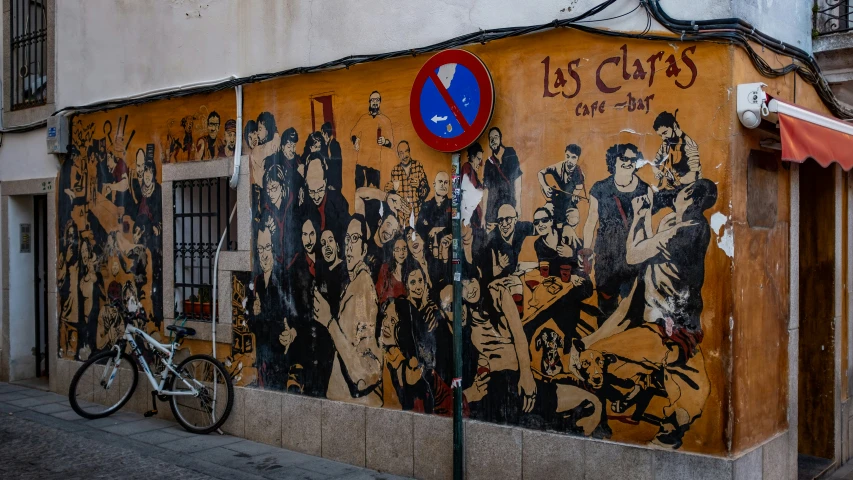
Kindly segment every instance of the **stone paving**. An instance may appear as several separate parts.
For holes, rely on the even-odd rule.
[[[830,476],[830,480],[853,480],[853,462],[847,463],[849,464],[844,465]]]
[[[174,422],[121,411],[109,417],[96,420],[87,420],[75,415],[65,396],[22,386],[0,383],[0,479],[88,479],[111,478],[143,479],[160,478],[203,479],[211,478],[230,479],[397,479],[402,478],[266,445],[227,435],[196,435],[188,432]]]

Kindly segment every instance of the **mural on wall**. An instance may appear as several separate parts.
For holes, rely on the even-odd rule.
[[[222,361],[231,375],[235,385],[242,386],[251,384],[257,376],[257,371],[254,367],[255,361],[255,347],[256,339],[255,334],[250,331],[247,324],[248,310],[248,288],[251,282],[251,272],[233,272],[232,277],[232,339],[231,354]]]
[[[728,54],[725,46],[619,41],[564,30],[470,47],[490,69],[497,89],[492,123],[480,140],[462,153],[462,310],[464,415],[481,420],[707,453],[723,452],[722,299],[728,256],[712,243],[708,218],[729,203],[716,184],[726,173],[728,119],[710,114],[726,103],[723,72],[705,72]],[[409,119],[409,88],[425,58],[405,58],[248,85],[244,88],[243,139],[235,139],[223,108],[191,108],[185,116],[165,107],[153,123],[151,162],[201,160],[233,152],[235,141],[242,141],[250,166],[252,219],[251,272],[232,275],[232,346],[222,355],[237,384],[436,415],[452,415],[452,263],[450,156],[428,149],[417,137]],[[94,210],[103,202],[85,187],[60,200],[61,223],[72,219],[65,241],[80,249],[82,235],[105,235],[92,244],[109,246],[113,234],[121,262],[115,274],[98,262],[98,280],[127,275],[151,331],[162,315],[150,301],[162,283],[151,266],[162,259],[154,216],[136,233],[138,213],[97,233]],[[74,130],[80,149],[96,143],[103,120]],[[97,325],[108,301],[100,300],[94,317],[68,315],[81,325]],[[110,163],[78,156],[70,164],[93,170]],[[136,244],[146,267],[134,270],[127,259]],[[82,283],[85,274],[66,266],[62,281]],[[95,192],[114,180],[102,173]],[[150,150],[142,148],[142,175]],[[77,252],[71,264],[87,264]],[[569,43],[578,54],[561,53]],[[69,282],[68,292],[82,290]]]
[[[703,414],[713,385],[705,363],[702,291],[711,232],[707,219],[718,198],[717,184],[706,178],[705,157],[690,133],[705,128],[682,102],[695,96],[701,53],[694,44],[667,55],[653,44],[617,45],[589,47],[587,66],[569,60],[567,71],[533,45],[491,52],[498,60],[491,64],[498,100],[493,123],[481,140],[463,152],[463,316],[465,352],[462,383],[466,416],[483,420],[557,430],[595,437],[649,441],[666,448],[681,448],[685,435]],[[255,335],[256,386],[370,405],[444,415],[452,414],[452,302],[449,156],[429,150],[417,139],[408,116],[408,89],[423,59],[359,66],[355,72],[278,80],[246,89],[246,110],[249,153],[253,186],[253,280],[248,287],[247,326]],[[510,58],[533,58],[524,82],[506,76]],[[518,106],[529,99],[555,115],[543,129],[538,110]],[[321,106],[314,91],[326,92]],[[628,48],[642,50],[641,60]]]
[[[221,117],[216,108],[227,118],[234,117],[234,97],[227,92],[200,98],[172,100],[167,108],[154,104],[103,113],[76,116],[72,122],[72,143],[59,173],[58,214],[58,245],[59,337],[58,354],[61,358],[84,360],[94,353],[111,347],[123,334],[125,324],[130,323],[156,336],[162,335],[162,261],[162,207],[161,170],[164,162],[211,159],[234,153],[236,121],[225,120],[224,130],[220,127]],[[172,116],[176,112],[184,114],[178,118]],[[180,135],[174,135],[179,124]]]

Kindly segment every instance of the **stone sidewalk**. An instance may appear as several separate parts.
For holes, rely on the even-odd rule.
[[[848,464],[844,465],[838,470],[832,473],[829,480],[853,480],[853,462],[849,462]]]
[[[0,478],[29,478],[41,480],[79,478],[136,478],[149,480],[153,478],[290,479],[397,479],[401,478],[226,435],[196,435],[188,432],[174,422],[121,411],[109,417],[96,420],[85,420],[72,411],[66,397],[49,392],[12,384],[0,383]]]

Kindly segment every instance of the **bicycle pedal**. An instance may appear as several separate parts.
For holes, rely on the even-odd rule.
[[[144,417],[148,418],[158,414],[158,410],[154,409],[155,410],[150,410],[145,412],[144,415]]]

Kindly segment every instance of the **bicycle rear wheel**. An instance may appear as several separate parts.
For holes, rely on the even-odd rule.
[[[219,428],[226,420],[232,408],[234,394],[230,376],[221,363],[209,355],[197,354],[187,358],[176,369],[180,376],[171,375],[168,389],[179,394],[171,396],[170,405],[175,418],[185,429],[193,433],[206,434]],[[197,391],[196,395],[191,394],[193,388]]]
[[[116,364],[116,350],[110,350],[98,354],[87,360],[78,370],[73,377],[69,390],[69,402],[73,410],[79,415],[88,419],[94,419],[106,417],[117,411],[126,404],[135,390],[138,380],[138,372],[133,358],[126,353],[122,352],[119,364]]]

